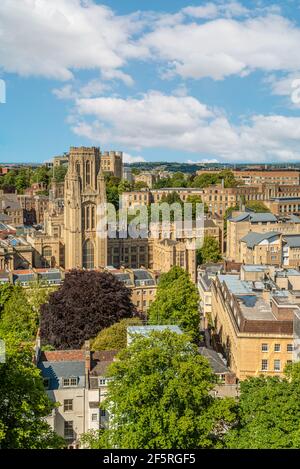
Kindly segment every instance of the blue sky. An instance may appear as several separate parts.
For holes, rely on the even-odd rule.
[[[6,103],[0,105],[0,162],[42,162],[68,150],[69,146],[96,145],[105,150],[113,149],[125,151],[126,161],[255,162],[292,162],[300,160],[300,8],[299,1],[272,2],[254,1],[212,1],[154,0],[150,2],[132,1],[50,0],[0,0],[0,78],[5,81],[7,90]]]

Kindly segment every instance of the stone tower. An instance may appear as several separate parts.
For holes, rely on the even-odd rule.
[[[65,180],[64,203],[64,233],[65,255],[65,269],[78,268],[83,268],[92,269],[106,266],[107,262],[107,239],[99,236],[98,225],[100,217],[99,212],[101,206],[106,203],[106,193],[104,177],[101,168],[101,156],[99,148],[71,147],[70,152],[68,170]]]

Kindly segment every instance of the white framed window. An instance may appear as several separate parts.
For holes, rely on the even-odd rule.
[[[267,343],[263,343],[261,346],[261,351],[264,352],[268,352],[269,348]]]
[[[274,347],[274,351],[276,352],[280,352],[281,351],[281,347],[280,344],[275,344]]]
[[[261,363],[261,370],[264,371],[268,371],[268,361],[267,359],[263,359]]]
[[[287,352],[293,352],[293,344],[287,344]]]
[[[106,379],[104,378],[99,378],[99,385],[101,386],[102,385],[106,385]]]
[[[63,387],[73,387],[77,386],[78,382],[78,378],[77,377],[74,377],[70,378],[63,378]]]
[[[276,359],[278,360],[274,360],[274,371],[279,372],[281,371],[281,364],[280,360]]]
[[[64,437],[67,439],[72,439],[74,436],[73,421],[64,421]]]
[[[65,399],[64,402],[64,412],[71,411],[73,411],[73,399]]]
[[[93,422],[98,421],[98,414],[97,413],[93,413],[92,416],[92,420]]]

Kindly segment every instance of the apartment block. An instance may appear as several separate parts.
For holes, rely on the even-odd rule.
[[[295,235],[300,234],[300,217],[292,214],[283,216],[283,215],[276,216],[276,215],[269,213],[239,212],[233,212],[227,221],[227,232],[226,253],[227,259],[242,262],[240,240],[252,232],[263,234],[273,232],[277,232],[286,235]],[[250,260],[249,263],[253,263]]]
[[[225,275],[219,274],[212,283],[212,311],[211,315],[212,327],[212,338],[215,349],[223,354],[231,371],[236,374],[238,380],[242,380],[252,376],[263,374],[273,376],[281,376],[287,363],[293,361],[294,339],[294,325],[295,319],[299,313],[299,299],[289,291],[281,290],[269,277],[266,281],[256,282],[241,280],[240,275]]]

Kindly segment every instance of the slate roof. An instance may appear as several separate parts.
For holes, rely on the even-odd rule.
[[[284,238],[286,242],[289,247],[294,248],[300,247],[300,235],[288,235],[284,237]]]
[[[57,389],[62,387],[62,378],[68,378],[75,377],[79,378],[78,384],[76,387],[82,388],[85,384],[85,361],[69,361],[57,362],[41,361],[38,363],[38,367],[41,371],[43,378],[48,378],[50,381],[49,389]]]
[[[267,212],[260,213],[250,212],[245,212],[235,217],[230,217],[229,220],[230,221],[236,222],[240,222],[248,220],[252,223],[267,222],[277,222],[277,217],[271,213]]]
[[[278,235],[280,235],[280,233],[273,231],[265,233],[261,233],[249,232],[246,236],[241,239],[241,241],[246,243],[248,248],[252,248],[257,245],[264,240],[268,240]]]
[[[229,373],[230,371],[228,367],[225,364],[222,359],[216,351],[212,349],[209,349],[205,347],[200,347],[199,349],[199,353],[203,356],[207,358],[209,362],[214,373],[219,374]]]

